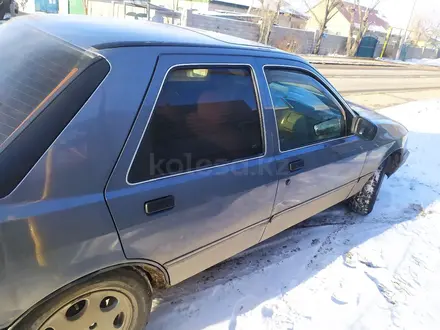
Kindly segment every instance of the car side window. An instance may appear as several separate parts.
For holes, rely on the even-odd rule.
[[[252,74],[249,67],[233,66],[199,66],[175,68],[168,74],[159,95],[149,123],[136,154],[128,176],[128,181],[134,183],[185,172],[255,157],[264,154],[262,124]]]
[[[337,101],[327,90],[322,84],[312,77],[304,73],[298,71],[275,68],[266,68],[265,71],[273,103],[277,123],[280,148],[281,152],[344,136],[345,134],[345,117]]]

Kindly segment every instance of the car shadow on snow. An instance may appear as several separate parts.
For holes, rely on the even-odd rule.
[[[440,179],[436,179],[439,183],[433,182],[432,175],[436,176],[440,167],[440,155],[426,167],[419,164],[429,162],[429,158],[421,160],[422,156],[430,157],[431,150],[421,147],[426,140],[431,145],[440,145],[440,135],[410,132],[409,140],[415,142],[409,146],[412,154],[407,163],[395,175],[384,181],[375,209],[370,215],[364,217],[352,213],[342,204],[333,207],[269,239],[169,289],[156,293],[154,306],[148,329],[158,330],[163,329],[201,329],[222,322],[227,322],[223,328],[231,330],[236,328],[238,316],[247,312],[266,301],[290,291],[334,262],[345,263],[344,258],[350,250],[396,226],[405,225],[404,222],[414,221],[430,212],[429,206],[440,199]]]

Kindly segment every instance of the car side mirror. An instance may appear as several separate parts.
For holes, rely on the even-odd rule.
[[[378,129],[376,125],[370,121],[362,117],[357,117],[353,119],[352,132],[356,135],[360,137],[365,140],[371,141],[372,140],[376,137]]]

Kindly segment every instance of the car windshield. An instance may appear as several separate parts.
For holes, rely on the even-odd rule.
[[[11,140],[24,129],[31,120],[37,116],[54,97],[92,61],[95,55],[89,54],[66,43],[31,27],[15,24],[11,22],[0,25],[0,144],[0,153]]]

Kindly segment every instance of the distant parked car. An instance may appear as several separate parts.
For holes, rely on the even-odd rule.
[[[149,317],[153,290],[173,285],[344,200],[356,213],[367,214],[372,211],[384,176],[393,174],[409,156],[406,147],[407,131],[403,126],[372,111],[354,111],[318,71],[301,58],[269,47],[231,37],[162,24],[95,20],[85,17],[45,16],[20,17],[0,26],[0,245],[0,328],[34,330],[105,329],[142,330]]]

